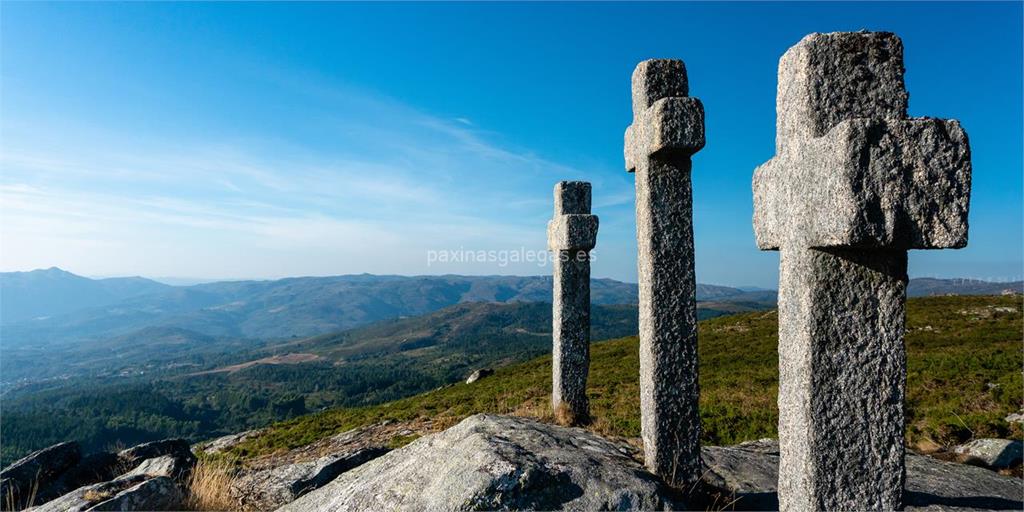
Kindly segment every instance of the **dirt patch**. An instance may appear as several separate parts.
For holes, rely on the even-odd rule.
[[[323,358],[319,355],[308,353],[287,353],[289,354],[277,355],[233,365],[189,374],[191,376],[218,373],[232,373],[246,369],[255,366],[262,365],[298,364],[316,361]]]

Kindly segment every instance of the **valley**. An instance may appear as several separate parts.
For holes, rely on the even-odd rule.
[[[0,372],[3,376],[3,461],[67,438],[79,439],[86,448],[102,449],[113,443],[129,444],[176,435],[196,440],[263,426],[268,423],[335,408],[371,407],[460,382],[478,368],[511,366],[551,352],[550,277],[475,277],[453,276],[410,277],[361,275],[258,282],[226,282],[183,287],[160,287],[158,292],[120,299],[112,306],[87,308],[49,318],[71,322],[64,328],[55,320],[19,321],[1,325]],[[722,330],[740,340],[749,332],[749,315],[774,308],[775,291],[699,285],[698,316],[702,321],[728,315]],[[592,340],[606,340],[636,334],[635,285],[609,280],[593,280]],[[997,293],[1020,284],[945,283],[933,280],[921,288],[935,294],[964,290]],[[86,279],[43,270],[46,284],[62,278]],[[758,330],[758,344],[769,343],[775,333]],[[18,299],[18,293],[4,290],[4,301]],[[276,314],[286,318],[275,324]]]

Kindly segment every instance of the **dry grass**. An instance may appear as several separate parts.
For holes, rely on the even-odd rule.
[[[106,500],[113,497],[117,493],[110,490],[89,490],[84,493],[83,498],[90,503],[94,503]]]
[[[563,426],[580,426],[589,425],[591,421],[590,416],[585,411],[581,414],[573,411],[566,403],[560,403],[554,413],[554,418],[556,423]]]
[[[524,401],[512,410],[511,414],[515,416],[526,417],[537,419],[544,422],[555,422],[555,416],[552,410],[550,397],[539,398],[529,399]]]
[[[6,495],[3,502],[3,510],[20,510],[30,508],[34,506],[39,487],[39,473],[38,470],[36,476],[33,480],[28,496],[19,501],[15,496],[15,492],[13,486],[8,486]]]
[[[187,490],[186,506],[188,510],[203,511],[230,511],[239,510],[239,505],[232,497],[230,491],[235,475],[234,465],[229,461],[214,459],[200,459],[192,471],[186,484]]]

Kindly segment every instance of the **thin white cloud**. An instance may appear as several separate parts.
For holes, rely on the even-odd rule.
[[[92,275],[138,274],[231,277],[269,277],[298,274],[368,272],[413,274],[431,273],[422,254],[427,250],[544,248],[544,224],[550,213],[550,186],[557,180],[584,177],[582,172],[523,150],[498,145],[466,119],[439,119],[392,101],[346,96],[331,89],[313,88],[316,93],[352,108],[317,120],[341,133],[337,147],[305,146],[278,134],[269,138],[218,140],[163,139],[149,134],[128,134],[77,125],[71,119],[64,127],[5,124],[5,138],[0,146],[0,263],[5,271],[55,265]],[[58,145],[39,134],[57,129],[65,135]],[[516,272],[516,268],[493,268],[491,273]]]

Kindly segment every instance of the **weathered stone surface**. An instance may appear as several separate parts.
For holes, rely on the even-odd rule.
[[[39,504],[44,503],[61,496],[78,488],[99,482],[107,481],[115,477],[120,461],[115,454],[104,452],[84,456],[76,465],[65,471],[52,483],[48,486],[41,488],[34,503]]]
[[[754,172],[754,225],[760,249],[781,249],[779,297],[780,438],[779,505],[783,510],[900,509],[904,482],[905,305],[908,249],[959,247],[966,245],[970,173],[970,152],[966,135],[955,120],[907,119],[901,43],[893,33],[857,33],[810,34],[780,59],[776,156]]]
[[[144,481],[120,492],[113,497],[97,504],[88,510],[93,511],[142,511],[181,510],[183,501],[183,495],[175,483],[169,477],[156,477]]]
[[[697,98],[665,98],[657,101],[648,109],[627,130],[625,137],[626,144],[625,153],[628,168],[632,173],[640,161],[656,154],[673,153],[682,156],[689,156],[703,148],[705,143],[703,103]]]
[[[291,464],[246,474],[233,481],[230,493],[245,510],[271,510],[284,505],[311,491],[319,488],[333,480],[341,474],[378,457],[388,452],[388,448],[378,447],[347,453],[329,455],[315,461]]]
[[[9,500],[18,506],[28,503],[34,490],[44,489],[52,484],[63,473],[77,464],[81,458],[80,446],[75,442],[62,443],[34,452],[23,458],[16,461],[7,467],[0,471],[0,497],[5,503]]]
[[[852,119],[840,123],[823,136],[792,143],[780,154],[756,170],[754,179],[755,231],[759,248],[775,250],[785,244],[819,248],[845,247],[849,248],[928,249],[965,247],[967,240],[971,161],[967,136],[957,121],[933,119],[892,120],[880,119]]]
[[[591,213],[592,195],[592,188],[590,182],[578,181],[562,181],[555,184],[554,197],[554,211],[555,216],[566,214],[587,214]]]
[[[147,480],[146,476],[136,475],[85,486],[76,489],[42,505],[32,510],[36,512],[79,512],[88,510],[100,503],[112,498],[122,491],[133,487]]]
[[[598,217],[594,215],[584,214],[564,214],[557,216],[549,222],[547,231],[549,248],[554,251],[588,251],[594,248],[599,224]]]
[[[167,455],[179,460],[178,467],[190,469],[196,463],[196,456],[192,453],[190,444],[185,439],[167,439],[163,440],[145,443],[129,448],[118,453],[118,457],[129,467],[133,467],[148,459],[153,459]]]
[[[162,476],[176,479],[188,474],[195,465],[195,459],[179,457],[171,455],[166,455],[145,460],[137,466],[121,476],[130,476],[143,475],[151,477]]]
[[[684,61],[675,59],[651,59],[640,62],[636,67],[631,77],[631,86],[633,115],[636,119],[644,114],[655,102],[664,98],[679,98],[688,97],[688,77]]]
[[[344,474],[325,486],[280,509],[284,511],[403,510],[498,510],[521,509],[544,510],[660,510],[678,508],[668,489],[610,442],[583,430],[548,425],[522,418],[486,415],[476,415],[443,432],[425,437]]]
[[[72,512],[120,510],[125,511],[179,510],[182,506],[183,496],[179,488],[170,478],[164,477],[149,478],[143,475],[123,477],[107,482],[82,487],[32,510],[36,512]]]
[[[494,370],[490,368],[483,368],[474,371],[466,380],[466,384],[471,384],[479,380],[490,376],[494,374]]]
[[[696,313],[692,218],[691,155],[704,146],[703,109],[698,100],[686,97],[688,86],[684,63],[674,60],[652,60],[639,64],[632,76],[634,121],[625,134],[626,169],[635,173],[638,248],[641,426],[647,467],[667,480],[683,486],[698,479],[700,474],[699,453],[700,419],[697,405],[699,396],[698,379]]]
[[[963,462],[982,466],[993,469],[999,469],[1011,467],[1021,463],[1024,456],[1024,443],[1019,440],[984,438],[986,439],[977,439],[963,445],[956,447],[954,451],[960,456]]]
[[[587,252],[595,246],[599,219],[590,213],[591,197],[591,185],[586,182],[563,182],[556,184],[554,191],[554,215],[548,226],[549,248],[554,252],[553,271],[553,318],[552,407],[562,423],[573,424],[586,421],[589,416],[589,407],[586,391],[589,366],[590,324],[590,260]]]
[[[738,498],[736,505],[742,510],[776,510],[778,506],[777,490],[778,468],[778,443],[772,439],[727,447],[702,446],[702,461],[706,469],[702,474],[702,482],[712,489],[721,489],[731,498],[724,503]]]
[[[780,472],[780,505],[800,510],[847,508],[897,509],[903,485],[905,352],[903,345],[907,256],[905,252],[876,252],[799,250],[784,247],[780,257],[779,329],[779,431],[783,462]]]
[[[926,510],[931,511],[950,510],[1021,510],[1024,505],[1024,481],[968,465],[941,461],[909,452],[906,456],[907,477],[904,495],[905,511]],[[727,447],[705,447],[702,451],[706,469],[703,480],[709,487],[721,489],[732,499],[738,499],[735,503],[735,510],[778,510],[777,475],[779,461],[777,444],[768,440]]]
[[[778,74],[776,148],[779,153],[787,145],[798,141],[821,136],[843,121],[856,118],[903,119],[907,117],[908,96],[904,84],[903,43],[895,34],[887,32],[836,32],[809,34],[784,54],[779,63]]]
[[[260,435],[264,429],[257,429],[234,434],[227,435],[208,441],[198,444],[195,448],[208,455],[216,454],[224,452],[236,446],[242,442]]]

